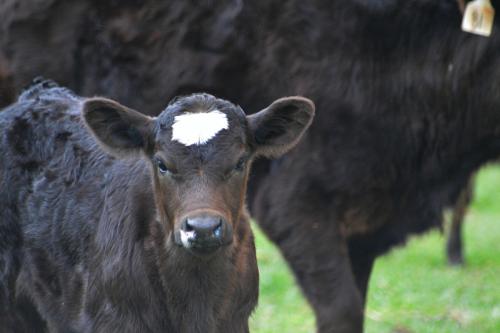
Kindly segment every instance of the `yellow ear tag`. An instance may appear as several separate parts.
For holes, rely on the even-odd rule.
[[[462,23],[462,30],[468,32],[484,36],[490,36],[493,27],[494,17],[495,11],[490,2],[490,0],[475,0],[468,3],[465,10]]]

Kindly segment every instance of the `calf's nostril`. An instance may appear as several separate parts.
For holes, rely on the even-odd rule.
[[[181,229],[186,232],[194,231],[194,232],[207,235],[212,235],[215,230],[223,224],[223,220],[221,218],[208,216],[202,216],[200,217],[191,217],[186,219],[182,225]]]
[[[216,227],[213,232],[214,236],[217,238],[221,238],[222,234],[222,221],[220,221],[220,222]]]
[[[193,226],[189,223],[189,220],[187,220],[184,227],[184,231],[189,232],[194,231],[194,230]]]

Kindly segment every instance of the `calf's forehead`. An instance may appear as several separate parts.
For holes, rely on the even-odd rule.
[[[194,153],[204,155],[219,155],[224,152],[228,154],[244,148],[247,142],[248,127],[245,115],[241,108],[227,101],[219,99],[207,94],[187,96],[177,100],[170,104],[160,115],[157,120],[159,125],[156,140],[159,150],[164,150],[168,152],[184,152],[184,154]]]

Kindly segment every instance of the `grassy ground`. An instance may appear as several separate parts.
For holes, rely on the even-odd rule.
[[[475,199],[465,225],[466,266],[462,268],[451,268],[446,266],[444,252],[444,239],[438,231],[411,240],[407,246],[393,251],[376,262],[370,283],[365,325],[367,333],[390,332],[394,333],[447,332],[493,333],[500,332],[500,167],[489,167],[482,170],[478,178]],[[286,265],[273,245],[267,241],[261,233],[256,230],[257,238],[257,248],[261,278],[260,304],[251,321],[251,330],[258,333],[293,332],[314,332],[314,319],[311,311],[296,285]]]

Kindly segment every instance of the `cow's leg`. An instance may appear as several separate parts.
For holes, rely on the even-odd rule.
[[[363,306],[365,306],[366,302],[368,286],[369,281],[373,266],[376,258],[372,251],[360,251],[360,247],[364,244],[358,244],[354,242],[349,242],[349,250],[351,265],[355,280],[363,302]]]
[[[38,311],[32,301],[27,297],[22,296],[17,298],[12,312],[13,316],[12,317],[13,321],[10,323],[14,325],[13,326],[12,331],[6,330],[4,332],[21,333],[44,333],[49,331],[45,322],[41,317]]]
[[[472,199],[474,183],[474,177],[471,177],[466,187],[461,192],[453,209],[452,220],[449,232],[446,248],[448,263],[451,265],[461,265],[464,263],[463,252],[462,229],[462,225],[469,205]]]
[[[250,332],[249,328],[248,319],[246,318],[240,318],[238,315],[237,317],[227,322],[224,322],[220,323],[219,328],[218,326],[217,332],[225,332],[244,333],[248,333]]]
[[[447,260],[449,265],[461,265],[464,263],[463,254],[463,248],[461,230],[464,216],[462,212],[458,212],[455,207],[453,215],[449,233],[446,247],[447,255]]]
[[[0,208],[0,327],[9,332],[21,331],[19,328],[19,319],[15,310],[15,291],[16,281],[20,267],[20,261],[19,257],[21,240],[21,233],[19,227],[15,221],[15,215],[9,207],[3,204]]]
[[[316,316],[318,332],[324,333],[337,332],[361,332],[363,321],[363,307],[361,295],[357,288],[350,264],[347,248],[344,241],[337,235],[326,232],[320,228],[311,230],[307,233],[300,233],[292,228],[289,242],[284,241],[279,244],[282,251],[289,263],[305,295],[312,306]]]
[[[12,208],[14,205],[3,201],[4,206],[0,207],[0,331],[10,333],[45,332],[44,324],[31,301],[27,298],[17,295],[16,297],[16,283],[19,275],[21,264],[21,233],[15,212]]]
[[[314,311],[316,316],[318,333],[362,332],[363,318],[363,305],[362,298],[356,284],[351,268],[347,246],[334,223],[318,209],[307,213],[311,208],[297,205],[290,205],[288,210],[277,211],[278,214],[271,219],[267,218],[256,216],[260,224],[270,237],[279,247],[294,273],[297,280]]]

